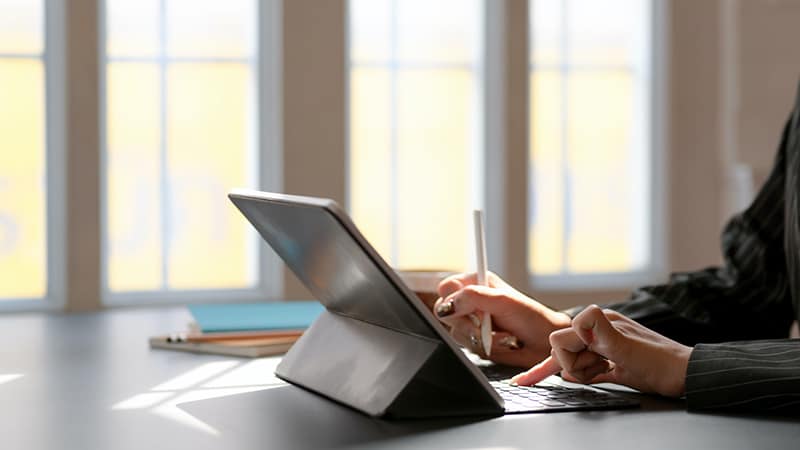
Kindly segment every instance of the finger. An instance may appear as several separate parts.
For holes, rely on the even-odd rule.
[[[439,285],[437,291],[441,297],[446,297],[461,289],[466,286],[477,284],[477,274],[473,272],[471,273],[462,273],[449,276],[442,280]],[[507,287],[508,285],[498,276],[490,270],[487,274],[487,284],[491,287]]]
[[[449,324],[451,326],[450,333],[456,340],[460,344],[465,347],[469,347],[469,335],[475,328],[469,319],[465,317],[462,317],[451,320]]]
[[[510,333],[501,331],[492,332],[492,355],[513,352],[523,349],[526,344],[516,336]]]
[[[590,380],[586,383],[589,384],[606,383],[627,384],[620,380],[619,374],[614,363],[609,361],[609,366],[606,371],[600,373],[596,375]]]
[[[549,341],[552,347],[558,347],[573,353],[577,353],[586,349],[587,348],[586,343],[582,340],[580,338],[572,328],[564,328],[552,332],[549,336]]]
[[[575,369],[568,371],[566,370],[562,371],[562,378],[570,381],[588,384],[595,382],[594,379],[599,375],[609,372],[612,368],[612,364],[608,360],[600,359],[596,363],[580,369]]]
[[[479,328],[475,327],[468,318],[462,318],[456,322],[451,330],[451,336],[461,345],[481,357],[486,358],[486,353],[483,347],[482,341],[480,337],[480,332]]]
[[[440,297],[444,298],[448,297],[459,290],[463,288],[464,284],[461,278],[464,274],[458,274],[456,275],[452,275],[442,280],[437,287],[437,291]]]
[[[573,372],[579,370],[585,370],[591,367],[598,365],[604,365],[608,362],[605,358],[598,354],[587,350],[578,353],[575,361],[570,371]]]
[[[486,286],[474,285],[469,285],[438,302],[434,311],[440,318],[449,316],[458,317],[474,313],[477,311],[487,312],[493,315],[508,313],[509,308],[515,301],[496,288]]]
[[[511,382],[523,386],[530,386],[540,382],[550,376],[557,374],[561,369],[557,359],[551,356],[550,356],[531,368],[527,371],[519,374],[511,378]]]
[[[618,330],[614,327],[601,309],[595,305],[591,305],[572,319],[572,328],[578,336],[586,345],[590,349],[610,359],[616,359],[611,357],[609,351],[618,348],[617,344],[621,336]]]
[[[558,361],[560,366],[571,373],[575,367],[578,355],[587,348],[586,344],[580,339],[572,328],[557,330],[550,334],[549,339],[551,346],[551,353]]]
[[[456,323],[468,319],[472,321],[475,326],[480,326],[480,322],[478,316],[473,313],[454,315],[456,304],[450,299],[439,298],[434,304],[433,309],[434,312],[439,321],[444,323],[451,327]]]

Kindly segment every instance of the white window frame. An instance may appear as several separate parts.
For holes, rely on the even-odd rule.
[[[106,24],[105,1],[100,1],[98,16],[98,52],[100,60],[99,68],[101,193],[101,302],[105,306],[153,305],[212,302],[243,302],[276,299],[283,294],[283,274],[282,265],[277,257],[253,230],[253,244],[257,246],[257,257],[259,264],[256,284],[253,288],[233,289],[170,289],[122,292],[114,292],[109,289],[107,264],[109,252],[107,229],[107,192],[106,73],[109,58],[106,51]],[[257,127],[256,136],[258,189],[271,191],[281,191],[283,185],[282,136],[281,110],[282,58],[282,0],[260,0],[256,2],[258,10],[257,26],[258,58],[255,74],[257,98]],[[227,198],[219,198],[220,202],[227,202]]]
[[[666,150],[669,146],[667,141],[668,113],[666,106],[667,91],[668,45],[667,35],[668,25],[667,2],[649,0],[650,24],[649,43],[645,44],[651,50],[649,63],[644,66],[649,72],[644,77],[649,80],[649,100],[650,118],[648,143],[651,150],[649,165],[651,175],[649,229],[650,260],[647,266],[640,270],[623,272],[592,273],[588,274],[563,273],[552,275],[536,275],[528,265],[529,258],[526,254],[526,264],[530,287],[539,292],[610,290],[629,290],[642,285],[663,281],[668,273],[668,238],[666,218],[667,192],[667,159]],[[529,61],[529,74],[534,65]]]
[[[468,240],[464,243],[470,256],[474,254],[474,243],[472,239],[472,208],[487,209],[487,186],[493,183],[487,183],[487,173],[483,168],[486,160],[487,126],[487,108],[490,73],[493,69],[489,67],[490,54],[487,49],[487,39],[494,33],[502,30],[494,15],[503,10],[502,3],[490,0],[480,0],[482,18],[479,30],[480,35],[476,48],[476,61],[470,65],[455,63],[400,63],[396,62],[397,32],[396,14],[392,10],[391,53],[388,63],[370,63],[365,66],[386,68],[391,71],[391,121],[396,120],[396,95],[395,91],[397,71],[406,68],[468,68],[476,75],[474,86],[477,90],[475,98],[476,113],[473,118],[472,143],[467,156],[470,176],[473,181],[467,194],[470,205],[463,220],[470,228],[466,235]],[[352,69],[365,64],[354,63],[350,57],[350,12],[351,2],[347,0],[345,20],[345,57],[346,77],[345,104],[345,209],[351,211],[350,169],[351,153],[350,129],[351,117],[350,98]],[[398,255],[397,216],[398,195],[396,179],[397,139],[395,127],[393,122],[390,136],[391,172],[391,188],[390,209],[392,226],[390,254],[385,256],[391,266],[396,264]],[[487,257],[491,264],[498,252],[493,251],[497,233],[487,232]],[[491,230],[493,222],[492,211],[485,211],[487,227]],[[474,265],[474,256],[465,266],[470,267]],[[398,0],[392,0],[392,6],[396,6]],[[497,78],[491,78],[491,82],[497,82]]]
[[[64,46],[65,27],[64,0],[43,0],[43,27],[44,47],[41,56],[45,77],[44,87],[45,109],[45,213],[46,287],[44,296],[35,298],[7,298],[0,301],[0,311],[29,311],[56,310],[64,308],[65,296],[65,193],[65,98],[64,87],[65,83]],[[27,59],[35,55],[22,55]]]

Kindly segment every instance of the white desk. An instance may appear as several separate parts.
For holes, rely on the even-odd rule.
[[[587,449],[662,448],[666,449],[699,448],[709,449],[796,448],[800,439],[800,418],[758,418],[686,413],[683,403],[644,397],[642,410],[521,415],[490,419],[389,422],[373,419],[278,381],[272,374],[277,358],[251,360],[148,349],[147,336],[181,329],[190,318],[183,308],[127,310],[78,315],[0,315],[0,449],[15,449],[266,449],[355,447],[370,448],[573,448]],[[185,403],[205,396],[218,398]]]

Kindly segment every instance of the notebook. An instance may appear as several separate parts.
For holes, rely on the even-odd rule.
[[[227,304],[200,304],[188,306],[198,329],[203,333],[208,333],[275,330],[305,330],[317,318],[324,308],[318,301],[273,301],[271,302]]]
[[[307,329],[324,309],[317,301],[276,301],[262,303],[192,305],[188,307],[194,319],[187,332],[152,337],[149,341],[150,347],[171,350],[248,357],[259,357],[286,353],[300,336],[303,330]]]
[[[279,338],[245,339],[196,342],[177,342],[169,336],[150,337],[149,343],[150,347],[154,348],[195,353],[204,353],[253,358],[283,354],[289,350],[300,336]]]

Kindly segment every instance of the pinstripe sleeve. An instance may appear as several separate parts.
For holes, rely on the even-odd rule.
[[[800,413],[800,340],[784,339],[716,344],[699,344],[695,346],[688,367],[686,379],[687,401],[689,410],[736,410],[757,412]]]

